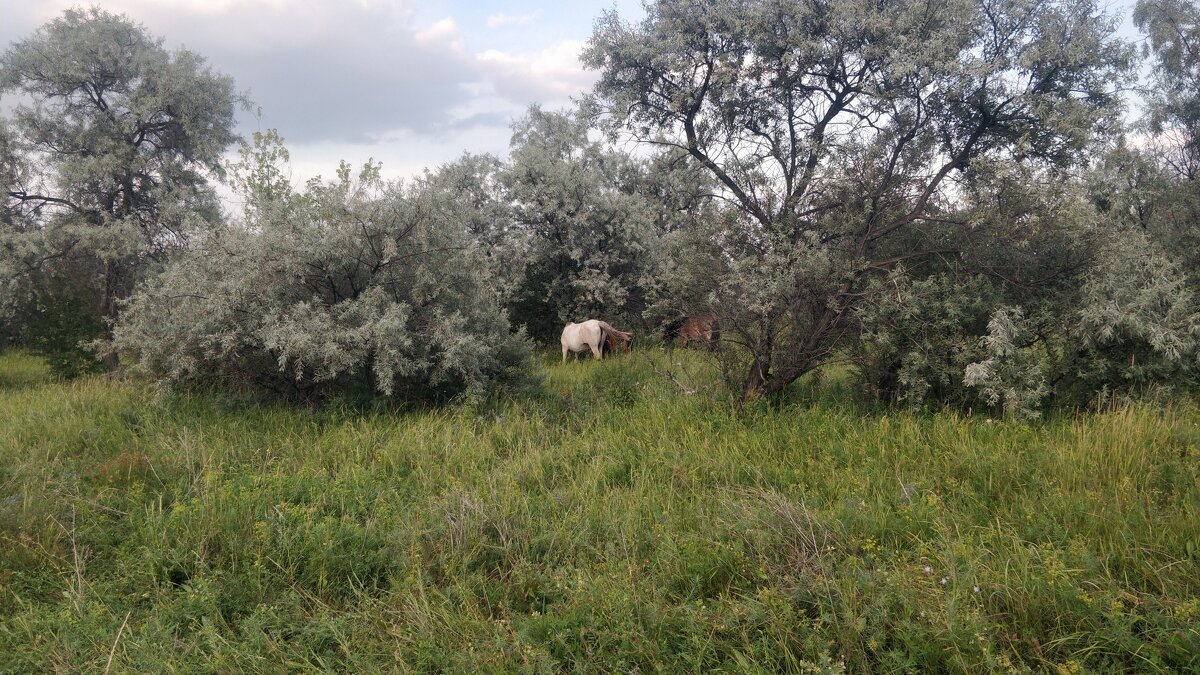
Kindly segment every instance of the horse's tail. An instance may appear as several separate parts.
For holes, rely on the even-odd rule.
[[[615,335],[624,340],[632,339],[632,334],[615,328],[603,320],[599,320],[598,322],[602,330]]]
[[[597,320],[602,332],[602,344],[607,342],[610,335],[614,336],[624,342],[631,342],[633,337],[631,333],[619,330],[602,320]]]

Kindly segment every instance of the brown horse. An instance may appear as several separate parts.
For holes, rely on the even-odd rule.
[[[704,313],[691,316],[684,317],[678,329],[678,334],[681,347],[687,347],[690,342],[699,342],[710,348],[714,348],[719,337],[716,317],[710,313]]]
[[[606,333],[606,338],[602,347],[604,354],[622,353],[627,354],[631,353],[632,335],[628,334]]]

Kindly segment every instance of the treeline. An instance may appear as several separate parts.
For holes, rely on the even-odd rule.
[[[0,174],[6,197],[0,217],[0,337],[38,350],[63,374],[122,367],[176,383],[198,382],[315,400],[346,393],[440,399],[485,393],[524,375],[532,348],[555,340],[564,322],[597,316],[632,328],[643,345],[683,314],[712,313],[719,319],[724,383],[740,398],[778,394],[803,375],[835,361],[854,364],[863,393],[899,404],[1003,409],[1014,415],[1196,385],[1200,351],[1200,188],[1200,8],[1181,0],[1141,0],[1133,17],[1145,38],[1140,49],[1115,36],[1116,21],[1087,0],[922,2],[849,0],[710,2],[660,0],[634,25],[609,12],[600,17],[583,59],[601,78],[573,112],[533,108],[515,125],[508,159],[471,154],[407,182],[384,181],[377,165],[339,167],[333,179],[290,185],[286,147],[274,131],[243,141],[234,134],[234,113],[246,98],[194,53],[168,50],[137,23],[99,10],[70,10],[3,54],[0,91],[26,100],[0,121]],[[240,213],[222,213],[213,189],[224,180],[245,204]],[[1140,93],[1145,109],[1127,109],[1128,92]],[[240,161],[221,160],[239,142]]]

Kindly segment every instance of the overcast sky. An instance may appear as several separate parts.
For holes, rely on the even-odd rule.
[[[286,140],[297,181],[318,174],[331,176],[341,158],[358,165],[370,158],[382,161],[386,175],[410,176],[456,158],[465,151],[506,154],[512,122],[532,103],[561,108],[592,85],[595,75],[584,70],[577,57],[601,11],[616,8],[623,18],[641,18],[640,0],[516,0],[498,1],[370,0],[105,0],[94,4],[57,0],[0,0],[0,50],[27,36],[68,7],[91,4],[132,17],[171,48],[186,47],[206,57],[215,70],[230,75],[261,110],[261,120],[245,114],[241,132],[277,128]]]
[[[171,48],[184,46],[206,57],[215,70],[231,75],[262,111],[261,119],[245,115],[241,132],[278,128],[290,149],[295,180],[318,174],[331,176],[341,158],[358,165],[371,157],[382,162],[387,176],[407,176],[452,160],[465,151],[506,154],[511,124],[531,102],[559,108],[592,85],[595,75],[583,69],[577,57],[602,10],[616,9],[625,20],[643,17],[640,0],[237,0],[102,0],[99,7],[134,18]],[[82,3],[66,0],[0,0],[0,49],[29,34],[70,6]],[[1109,0],[1108,6],[1127,15],[1133,0]]]

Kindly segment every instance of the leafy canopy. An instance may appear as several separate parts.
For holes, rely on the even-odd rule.
[[[140,25],[95,7],[68,10],[0,56],[0,93],[20,96],[9,120],[0,120],[0,178],[4,203],[0,224],[0,289],[6,297],[0,309],[30,326],[28,313],[88,313],[83,325],[99,327],[116,315],[119,301],[195,234],[220,222],[220,209],[209,179],[222,173],[221,155],[236,140],[234,112],[244,100],[229,77],[212,72],[202,57],[188,50],[169,51]],[[81,334],[63,341],[73,348],[80,339],[94,336]]]
[[[601,18],[583,58],[601,73],[594,92],[616,134],[686,152],[713,175],[742,216],[719,240],[732,272],[714,292],[713,305],[730,315],[727,321],[750,362],[745,382],[747,395],[777,391],[828,358],[871,277],[908,260],[949,253],[929,229],[952,218],[959,186],[974,179],[974,165],[982,159],[1039,164],[1051,170],[1083,159],[1095,134],[1116,128],[1117,86],[1122,80],[1129,51],[1112,36],[1114,23],[1089,0],[956,0],[935,4],[905,0],[721,0],[705,3],[665,0],[650,4],[644,21],[632,26],[610,11]]]

